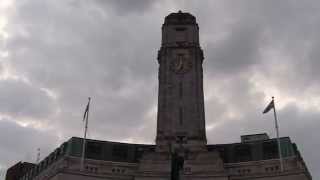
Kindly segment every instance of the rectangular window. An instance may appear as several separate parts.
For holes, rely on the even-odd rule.
[[[243,144],[243,145],[236,146],[235,148],[235,152],[236,162],[247,162],[252,160],[251,148],[250,145]]]
[[[128,157],[128,146],[126,145],[120,144],[116,144],[113,146],[112,153],[113,159],[117,161],[126,161]]]
[[[187,33],[184,31],[177,31],[175,34],[176,42],[185,42],[187,39]]]
[[[86,155],[87,158],[94,159],[100,159],[102,156],[102,144],[97,142],[87,142]]]
[[[263,145],[263,159],[275,159],[279,158],[278,149],[277,142],[275,141],[271,141],[269,142],[264,142]]]
[[[175,30],[178,31],[184,31],[188,28],[184,27],[176,27]]]

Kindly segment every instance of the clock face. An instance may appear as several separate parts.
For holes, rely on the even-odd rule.
[[[170,67],[171,65],[171,70],[176,73],[180,74],[188,72],[191,68],[192,66],[192,62],[182,54],[178,54],[176,58],[172,61]]]

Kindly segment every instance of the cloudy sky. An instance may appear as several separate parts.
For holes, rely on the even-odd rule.
[[[212,144],[240,142],[240,135],[267,132],[271,137],[275,137],[273,118],[272,112],[262,116],[262,111],[271,99],[275,95],[282,136],[289,136],[298,146],[314,178],[319,179],[320,157],[317,152],[320,147],[318,131],[320,127],[320,70],[320,38],[319,34],[320,22],[320,3],[316,1],[286,0],[276,1],[266,0],[248,1],[244,0],[232,1],[221,0],[196,1],[178,0],[174,1],[128,0],[0,0],[0,169],[4,169],[21,160],[33,162],[36,160],[37,148],[41,148],[41,157],[45,156],[60,144],[73,136],[82,136],[83,132],[82,116],[89,95],[93,98],[90,111],[89,138],[114,141],[142,143],[154,143],[156,126],[157,94],[157,52],[160,47],[161,26],[167,14],[181,10],[190,12],[196,16],[200,29],[200,38],[205,57],[204,65],[204,81],[207,133],[208,142]]]

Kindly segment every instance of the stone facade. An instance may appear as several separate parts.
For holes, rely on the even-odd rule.
[[[18,179],[28,172],[29,171],[36,166],[35,164],[24,162],[18,162],[18,163],[9,168],[6,173],[6,180],[14,180]]]
[[[240,143],[216,145],[208,145],[206,139],[203,88],[203,73],[202,64],[204,59],[202,50],[199,43],[199,29],[196,19],[192,14],[180,12],[172,13],[166,17],[162,29],[162,43],[158,54],[159,70],[159,88],[156,145],[131,144],[93,140],[87,140],[84,168],[80,167],[83,139],[74,137],[63,144],[42,161],[25,174],[15,180],[98,180],[102,179],[119,180],[167,180],[171,179],[194,180],[305,180],[311,180],[310,174],[295,144],[287,137],[280,138],[281,152],[284,158],[284,172],[280,168],[276,139],[271,139],[265,134],[242,136]]]
[[[177,12],[179,13],[173,13],[166,17],[162,29],[162,45],[158,53],[159,71],[159,89],[158,106],[157,129],[157,135],[156,142],[160,149],[158,150],[164,150],[169,144],[177,148],[182,143],[190,149],[202,147],[206,144],[205,121],[204,111],[203,84],[202,71],[203,53],[199,43],[199,29],[195,17],[188,13]]]
[[[171,176],[172,155],[166,152],[157,152],[156,145],[129,144],[94,140],[88,140],[84,170],[80,168],[82,139],[74,137],[64,143],[27,173],[16,180],[55,180],[90,179],[94,180],[105,179],[119,179],[142,180],[149,179],[162,180],[169,180]],[[283,172],[280,171],[280,166],[277,154],[276,139],[267,139],[254,141],[229,144],[215,145],[206,145],[207,152],[189,153],[185,160],[183,167],[180,171],[180,179],[214,179],[237,180],[251,179],[256,180],[311,180],[311,177],[305,164],[295,144],[291,142],[289,138],[282,138],[281,141],[283,149],[284,163],[285,168]],[[244,154],[242,150],[246,150]]]

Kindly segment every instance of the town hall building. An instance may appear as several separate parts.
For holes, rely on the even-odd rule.
[[[194,16],[189,13],[180,12],[168,14],[162,26],[162,38],[161,45],[157,58],[159,65],[158,76],[159,80],[157,126],[156,142],[152,145],[142,144],[133,144],[90,139],[86,140],[86,148],[85,159],[83,169],[81,165],[82,146],[83,138],[72,137],[39,163],[26,166],[22,163],[18,163],[7,171],[7,180],[141,180],[168,180],[172,179],[191,180],[312,180],[311,176],[295,143],[288,137],[280,137],[282,158],[284,170],[280,169],[279,153],[276,139],[270,137],[265,133],[241,136],[241,141],[230,144],[208,144],[206,134],[203,82],[203,68],[204,54],[199,41],[199,27]]]

